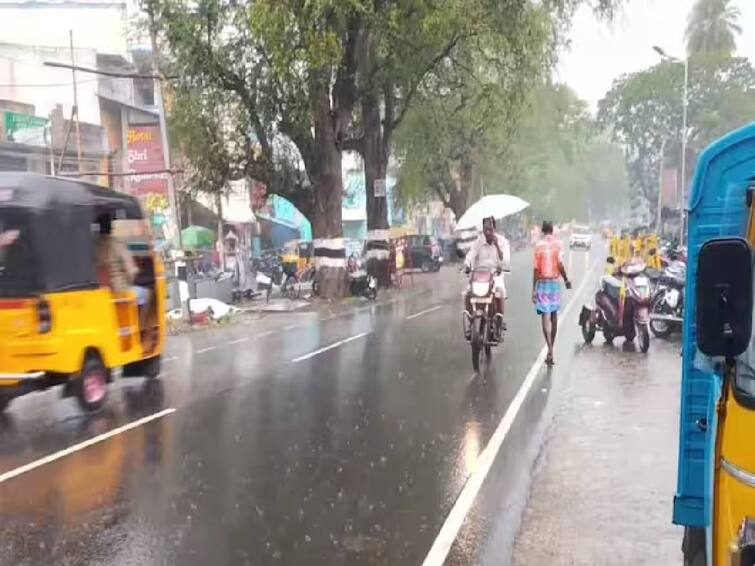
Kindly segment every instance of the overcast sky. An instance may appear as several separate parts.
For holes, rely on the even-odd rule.
[[[625,5],[611,23],[598,21],[589,8],[583,7],[575,17],[570,35],[571,47],[562,54],[556,73],[557,79],[568,84],[595,109],[598,102],[611,87],[614,79],[625,73],[636,71],[650,66],[658,61],[659,57],[652,49],[652,45],[659,45],[669,53],[680,57],[684,56],[684,33],[688,15],[695,0],[625,0]],[[734,0],[741,12],[740,24],[744,33],[738,37],[738,52],[755,63],[755,0]]]

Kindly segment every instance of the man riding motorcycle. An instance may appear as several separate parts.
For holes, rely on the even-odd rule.
[[[496,314],[496,331],[499,339],[505,327],[503,319],[506,296],[506,291],[503,271],[509,270],[511,258],[509,241],[503,236],[495,232],[496,225],[494,217],[488,217],[483,220],[483,233],[472,245],[465,259],[465,268],[467,272],[479,269],[488,269],[495,273],[494,282],[494,287]],[[472,311],[468,287],[465,302],[465,307],[470,316]]]

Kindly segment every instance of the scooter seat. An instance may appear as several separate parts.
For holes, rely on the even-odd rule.
[[[620,295],[620,291],[622,286],[622,282],[618,279],[612,276],[604,276],[601,280],[601,287],[608,297],[613,300],[618,300]]]

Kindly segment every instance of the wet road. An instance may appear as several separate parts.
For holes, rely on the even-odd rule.
[[[563,363],[552,373],[540,368],[542,340],[530,300],[531,260],[529,253],[517,253],[508,280],[508,338],[481,375],[473,375],[468,347],[460,337],[461,276],[453,269],[417,278],[417,286],[427,288],[387,304],[359,307],[336,316],[308,313],[270,316],[247,324],[171,338],[161,381],[123,380],[114,386],[105,411],[93,417],[81,416],[72,400],[61,401],[56,390],[15,400],[0,424],[0,564],[185,564],[420,564],[434,550],[426,564],[439,564],[448,551],[447,564],[472,564],[490,553],[508,553],[527,490],[528,454],[537,452],[535,438],[551,387]],[[566,263],[576,288],[588,274],[594,281],[601,251],[569,253]],[[577,307],[566,317],[559,356],[572,355]],[[501,449],[488,452],[490,474],[484,474],[482,452],[493,437]],[[470,476],[480,481],[479,490],[459,497]],[[517,412],[502,437],[500,426]],[[576,305],[593,289],[588,283]],[[458,520],[458,532],[447,527]],[[512,522],[500,519],[511,512]]]

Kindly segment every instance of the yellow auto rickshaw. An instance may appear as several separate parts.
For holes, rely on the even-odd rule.
[[[37,390],[63,384],[63,396],[75,396],[85,411],[95,411],[105,402],[108,384],[113,378],[115,368],[123,368],[122,376],[144,375],[152,378],[158,376],[166,339],[165,310],[166,288],[164,265],[155,251],[139,202],[132,197],[83,182],[22,173],[0,173],[0,410],[4,409],[13,398]],[[105,237],[130,261],[132,279],[125,290],[112,291],[108,271],[97,267],[95,251],[101,248]]]
[[[313,246],[311,241],[292,240],[285,243],[281,259],[282,266],[285,273],[290,276],[304,271],[313,263]]]

